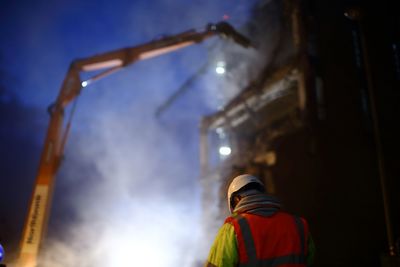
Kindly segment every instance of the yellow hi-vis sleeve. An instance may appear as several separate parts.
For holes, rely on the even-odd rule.
[[[238,260],[237,239],[234,231],[234,227],[229,223],[225,223],[219,230],[218,233],[210,250],[208,258],[205,266],[210,267],[232,267],[237,266]]]

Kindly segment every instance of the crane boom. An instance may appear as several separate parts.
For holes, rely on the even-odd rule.
[[[86,58],[73,61],[68,70],[63,82],[58,96],[54,104],[49,108],[50,114],[50,120],[42,152],[33,192],[31,198],[27,217],[25,221],[17,267],[35,267],[37,264],[40,247],[46,229],[50,211],[51,201],[55,178],[63,153],[64,145],[68,134],[69,126],[63,129],[64,115],[64,111],[68,104],[78,96],[83,88],[87,86],[91,83],[108,75],[135,62],[167,53],[201,42],[208,38],[218,34],[232,39],[239,44],[245,47],[249,47],[250,43],[248,39],[240,34],[231,26],[225,22],[221,22],[216,24],[208,24],[205,29],[199,32],[195,30],[191,30],[175,35],[156,40],[137,46],[120,49]],[[81,81],[80,72],[100,71],[100,73],[84,81]]]

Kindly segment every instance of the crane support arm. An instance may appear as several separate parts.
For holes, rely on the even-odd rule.
[[[204,40],[217,34],[221,35],[223,37],[230,38],[239,44],[245,47],[250,47],[250,41],[245,37],[239,33],[231,26],[225,22],[221,22],[216,24],[208,24],[203,31],[190,30],[173,36],[167,36],[138,46],[121,49],[83,59],[76,60],[74,63],[75,67],[80,71],[90,71],[104,69],[104,68],[121,67],[126,66],[138,60],[146,59],[174,51],[193,44],[203,42]]]
[[[203,41],[215,35],[219,35],[222,37],[232,39],[233,41],[246,48],[251,46],[249,39],[239,33],[229,24],[225,22],[220,22],[216,24],[208,24],[203,31],[197,31],[193,29],[179,34],[158,39],[137,46],[124,48],[96,55],[86,58],[76,60],[72,62],[64,81],[59,95],[55,104],[60,107],[63,108],[79,94],[82,87],[86,87],[91,83],[129,65],[137,61],[154,57],[174,51]],[[93,71],[103,71],[85,81],[81,81],[79,75],[82,72],[90,72]]]

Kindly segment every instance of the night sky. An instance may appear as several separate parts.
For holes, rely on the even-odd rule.
[[[135,64],[86,88],[79,99],[63,161],[57,179],[48,234],[42,254],[46,266],[132,266],[128,258],[140,262],[154,256],[154,251],[160,251],[151,266],[189,266],[195,260],[200,260],[205,256],[196,249],[200,239],[199,232],[200,200],[198,150],[198,126],[200,117],[215,110],[226,101],[226,91],[220,90],[224,77],[217,77],[212,69],[196,79],[189,91],[157,120],[154,115],[156,109],[209,59],[209,53],[219,40],[215,38],[202,44]],[[47,107],[56,99],[62,81],[72,60],[91,56],[100,53],[144,43],[166,34],[174,34],[226,19],[239,30],[248,17],[250,8],[255,1],[242,0],[206,1],[163,0],[149,1],[24,1],[3,1],[0,10],[0,147],[1,154],[0,213],[0,241],[5,247],[10,262],[15,256],[37,168],[48,121]]]

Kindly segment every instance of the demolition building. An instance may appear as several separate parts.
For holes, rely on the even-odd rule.
[[[217,112],[203,118],[200,129],[200,153],[202,176],[204,230],[209,248],[217,230],[228,214],[226,195],[227,188],[232,178],[239,174],[250,173],[259,176],[264,182],[269,193],[276,195],[283,203],[285,209],[308,220],[316,248],[315,266],[399,266],[400,218],[398,167],[399,131],[396,126],[400,95],[400,22],[395,4],[389,1],[378,2],[366,1],[272,1],[261,1],[254,7],[252,20],[245,27],[244,31],[262,49],[265,59],[257,74],[244,86],[242,91],[232,98]],[[236,57],[226,49],[225,60],[234,69]]]

